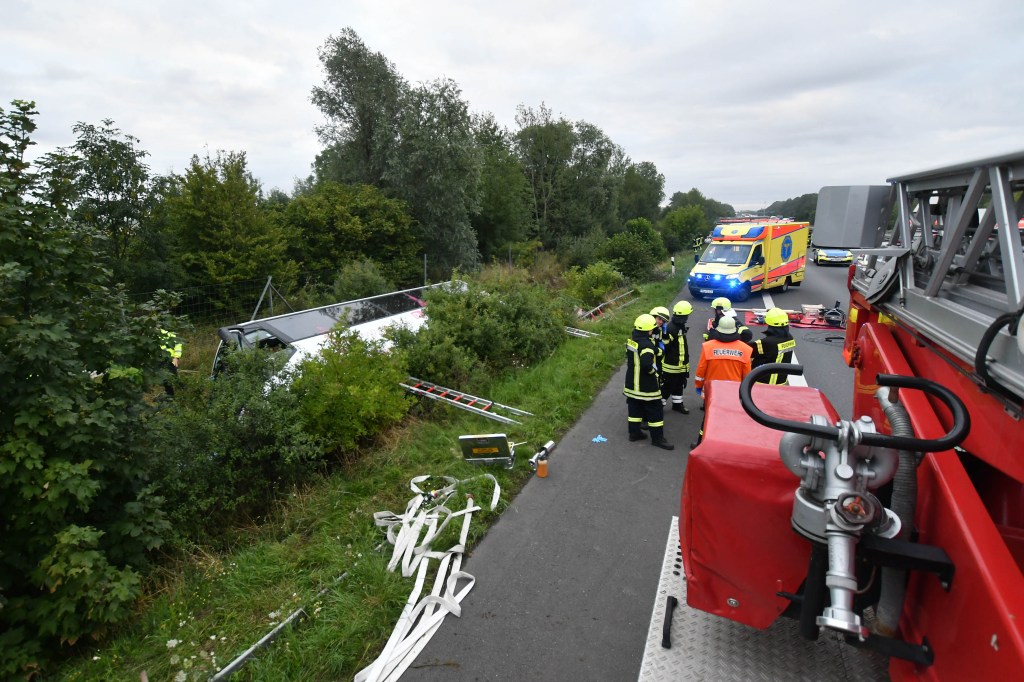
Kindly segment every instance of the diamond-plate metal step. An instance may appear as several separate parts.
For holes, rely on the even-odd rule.
[[[851,681],[871,682],[888,680],[887,659],[873,652],[853,648],[826,634],[814,642],[800,638],[796,621],[782,617],[766,630],[761,631],[687,606],[685,581],[678,532],[678,517],[673,517],[671,524],[639,678],[640,682],[692,680],[737,681],[763,680]],[[662,648],[662,633],[669,595],[679,600],[672,617],[670,649]]]

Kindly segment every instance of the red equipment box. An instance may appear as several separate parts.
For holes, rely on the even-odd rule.
[[[680,539],[687,584],[686,593],[689,606],[764,630],[790,605],[788,600],[775,594],[781,591],[796,593],[807,572],[811,543],[791,529],[793,494],[801,481],[785,467],[777,451],[783,433],[760,425],[749,418],[740,405],[737,382],[715,381],[709,391],[704,440],[688,457],[681,501]],[[766,413],[788,420],[807,421],[814,414],[825,415],[833,424],[839,416],[821,392],[811,387],[754,385],[753,400]]]

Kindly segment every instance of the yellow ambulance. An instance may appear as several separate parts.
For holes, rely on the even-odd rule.
[[[711,298],[723,296],[735,301],[744,301],[754,292],[777,287],[784,292],[791,286],[799,286],[804,279],[809,228],[809,223],[780,220],[769,220],[761,222],[734,223],[717,225],[712,232],[710,243],[693,268],[687,282],[690,293],[694,298]]]

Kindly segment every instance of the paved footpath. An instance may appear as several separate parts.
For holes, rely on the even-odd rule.
[[[690,415],[665,410],[666,438],[677,446],[673,452],[654,448],[649,441],[628,442],[623,365],[596,397],[592,406],[560,441],[550,458],[548,478],[532,478],[462,566],[477,579],[475,586],[462,603],[462,617],[449,617],[403,677],[402,681],[459,680],[637,680],[672,516],[679,515],[681,486],[690,443],[698,433],[701,416],[691,383],[684,394]],[[688,335],[692,348],[698,350],[708,311],[694,310]],[[607,442],[592,442],[600,434]],[[570,341],[584,346],[585,339]]]

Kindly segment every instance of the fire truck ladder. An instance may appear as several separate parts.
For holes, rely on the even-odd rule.
[[[408,377],[409,384],[400,384],[403,388],[412,393],[435,400],[441,401],[460,409],[470,411],[500,422],[518,424],[522,423],[498,411],[507,412],[517,416],[534,416],[530,413],[516,408],[435,384],[413,377]]]

